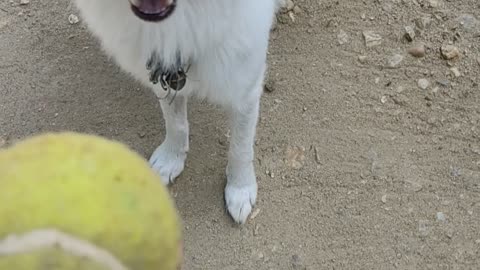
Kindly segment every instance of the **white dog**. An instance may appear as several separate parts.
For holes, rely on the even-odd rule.
[[[257,197],[257,185],[253,162],[254,156],[254,139],[266,65],[266,57],[270,31],[275,13],[282,0],[75,0],[82,16],[93,33],[101,42],[106,52],[115,59],[121,67],[147,86],[151,87],[159,98],[166,126],[166,137],[162,144],[155,150],[150,160],[151,167],[160,174],[166,184],[171,183],[182,172],[189,147],[189,125],[187,119],[187,97],[194,95],[223,106],[230,114],[231,139],[226,170],[227,180],[225,191],[225,201],[230,214],[237,223],[244,223],[251,211]]]

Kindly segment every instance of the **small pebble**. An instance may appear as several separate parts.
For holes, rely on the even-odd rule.
[[[388,202],[387,201],[387,195],[386,194],[382,196],[381,201],[384,203]]]
[[[423,17],[416,20],[415,21],[416,26],[420,29],[424,30],[431,24],[432,18],[428,16],[424,17]]]
[[[461,76],[461,73],[457,67],[453,67],[451,68],[450,69],[450,70],[454,76],[458,78],[459,77]]]
[[[423,78],[421,79],[419,79],[417,83],[418,85],[421,89],[425,90],[430,86],[430,82],[427,79]]]
[[[408,49],[408,53],[413,56],[419,58],[424,57],[426,54],[425,44],[421,43],[417,43],[419,44],[416,44],[410,48]]]
[[[262,209],[259,208],[255,209],[252,213],[250,217],[250,220],[252,220],[256,218],[261,211],[261,210]]]
[[[446,218],[443,212],[437,212],[436,217],[438,221],[445,222],[446,220]]]
[[[366,46],[368,47],[372,47],[376,46],[381,45],[382,41],[382,37],[378,34],[372,31],[364,31],[363,34],[365,41]]]
[[[294,2],[291,0],[286,0],[285,4],[285,8],[289,11],[293,10],[295,6]]]
[[[342,45],[347,43],[348,41],[348,34],[344,31],[342,30],[341,29],[337,35],[337,39],[339,44]]]
[[[415,38],[416,34],[415,31],[414,26],[406,26],[405,29],[405,39],[406,37],[407,41],[412,42]]]
[[[80,21],[79,20],[78,16],[74,15],[75,14],[70,14],[68,18],[69,23],[72,24],[76,24]]]
[[[441,53],[444,59],[449,60],[451,60],[459,57],[460,55],[458,48],[452,45],[445,45],[441,47]]]
[[[404,58],[404,56],[399,54],[396,54],[394,55],[388,59],[387,64],[388,68],[396,68],[400,65]]]
[[[365,64],[367,61],[367,56],[365,56],[361,55],[363,56],[358,56],[358,61],[363,64]],[[480,57],[478,60],[480,61]],[[480,62],[479,63],[480,65]]]

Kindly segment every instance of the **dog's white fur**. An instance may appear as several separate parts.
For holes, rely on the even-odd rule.
[[[257,194],[257,183],[253,164],[254,152],[253,146],[265,71],[269,34],[275,12],[282,0],[177,0],[177,8],[170,17],[158,23],[144,22],[133,14],[128,0],[75,0],[82,16],[93,33],[100,40],[105,51],[126,71],[147,86],[152,88],[159,98],[165,97],[165,90],[150,83],[145,64],[154,50],[166,65],[175,64],[177,52],[185,59],[189,59],[192,63],[185,88],[179,92],[173,103],[169,104],[170,99],[160,100],[166,127],[166,138],[151,156],[150,163],[153,169],[158,172],[167,184],[172,182],[182,172],[189,147],[189,130],[187,118],[187,98],[192,95],[207,99],[212,102],[223,106],[231,115],[231,138],[227,169],[227,184],[225,190],[225,198],[228,210],[235,221],[239,223],[245,222],[255,203]]]

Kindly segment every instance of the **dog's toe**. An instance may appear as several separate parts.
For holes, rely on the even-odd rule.
[[[225,190],[225,195],[226,205],[229,213],[235,222],[241,224],[245,223],[253,208],[255,204],[257,192],[257,185],[250,185],[242,187],[236,187],[228,184]]]
[[[160,175],[162,182],[166,185],[173,183],[174,181],[183,171],[186,157],[186,153],[182,153],[172,150],[168,147],[165,147],[162,143],[152,155],[149,162],[152,169]]]

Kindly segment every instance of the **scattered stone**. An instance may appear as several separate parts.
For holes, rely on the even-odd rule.
[[[293,11],[289,11],[288,14],[289,17],[293,23],[296,21],[295,15]]]
[[[454,67],[450,68],[450,70],[455,77],[457,78],[461,76],[461,73],[457,67]]]
[[[347,43],[348,41],[348,35],[344,30],[340,30],[338,34],[337,35],[337,39],[339,44],[342,45]]]
[[[427,79],[423,78],[421,79],[419,79],[417,83],[420,89],[421,88],[422,90],[426,90],[430,85],[430,83]]]
[[[376,46],[381,45],[382,41],[382,37],[378,34],[372,31],[364,31],[363,34],[365,41],[366,46],[368,47],[372,47]]]
[[[468,14],[462,14],[455,20],[459,23],[458,24],[462,26],[462,28],[468,32],[474,31],[478,31],[480,27],[480,21],[476,19],[474,15]]]
[[[429,6],[429,7],[434,8],[438,8],[440,6],[440,2],[437,0],[428,0]]]
[[[408,53],[413,56],[419,58],[424,57],[426,54],[425,44],[423,43],[418,43],[408,49]]]
[[[429,232],[428,229],[428,221],[426,220],[419,220],[419,224],[418,229],[421,237],[422,236],[427,236]]]
[[[293,1],[291,0],[286,0],[284,6],[286,10],[290,11],[294,9],[295,5]]]
[[[382,96],[380,100],[382,104],[385,104],[387,101],[387,96]]]
[[[367,61],[367,56],[365,56],[361,55],[363,56],[358,56],[358,61],[363,64],[365,64]],[[480,57],[478,60],[480,61]],[[480,65],[480,62],[479,63]]]
[[[385,204],[387,201],[387,195],[386,194],[382,196],[381,201]]]
[[[73,25],[73,24],[77,24],[79,21],[79,20],[78,16],[74,15],[75,14],[70,14],[68,18],[69,23]]]
[[[254,229],[253,234],[254,236],[258,236],[259,234],[260,225],[258,224],[256,224]]]
[[[304,268],[303,263],[299,255],[293,255],[291,259],[291,262],[294,269],[305,269],[305,266]]]
[[[319,164],[321,164],[320,149],[319,151],[318,147],[314,147],[315,157],[316,162]]]
[[[30,0],[20,0],[20,5],[28,5],[30,2]]]
[[[448,79],[439,79],[441,80],[437,80],[437,83],[442,86],[444,87],[448,87],[452,84],[451,83]]]
[[[303,147],[288,147],[286,153],[286,165],[294,169],[299,169],[303,167],[305,158],[305,148]]]
[[[438,221],[445,222],[446,220],[446,218],[443,212],[437,212],[436,217]]]
[[[265,91],[270,93],[275,91],[276,89],[276,85],[277,87],[276,81],[272,79],[268,79],[264,86],[264,89]]]
[[[430,25],[432,20],[431,17],[427,16],[415,20],[416,27],[422,30],[424,30]]]
[[[398,68],[402,61],[403,61],[404,57],[405,56],[398,54],[396,54],[394,55],[388,59],[387,64],[388,68]]]
[[[256,218],[261,211],[261,210],[262,209],[259,208],[255,209],[252,213],[250,217],[250,220],[252,220]]]
[[[441,53],[444,59],[449,60],[451,60],[459,57],[460,55],[458,48],[452,45],[445,45],[441,47]]]
[[[414,26],[406,26],[405,29],[405,35],[404,35],[407,40],[407,41],[412,42],[415,38],[416,35]]]
[[[293,9],[294,14],[301,14],[303,11],[299,6],[295,6]]]
[[[0,18],[0,30],[8,25],[10,21],[6,18]]]

